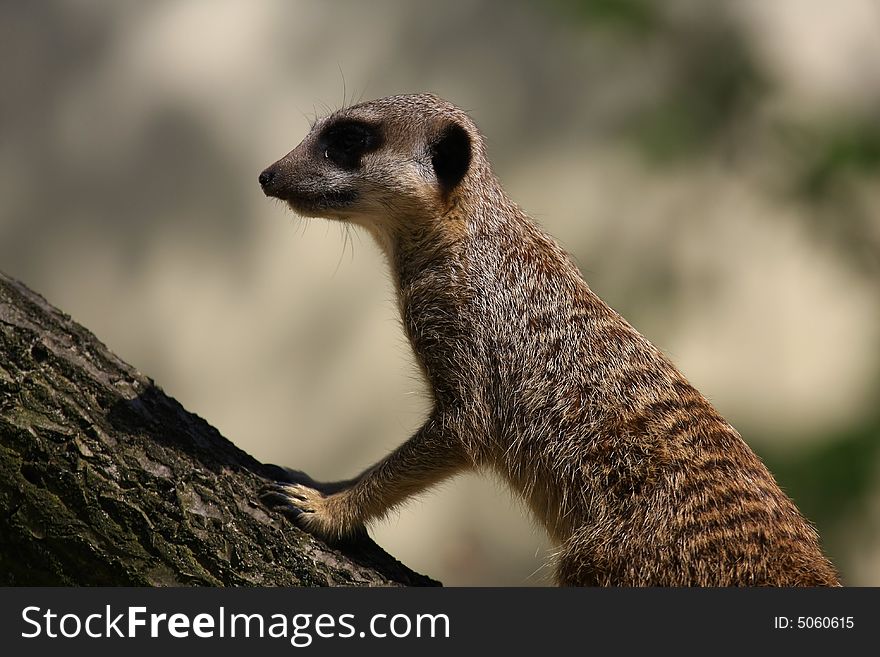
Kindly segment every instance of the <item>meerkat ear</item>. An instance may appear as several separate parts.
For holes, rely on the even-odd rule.
[[[438,181],[445,192],[451,191],[464,177],[468,170],[471,160],[471,139],[466,130],[456,123],[450,123],[444,128],[431,148],[431,160]]]

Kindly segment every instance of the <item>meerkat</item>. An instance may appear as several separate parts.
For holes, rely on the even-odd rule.
[[[391,454],[350,481],[321,484],[298,472],[291,482],[275,482],[262,491],[263,502],[290,515],[302,529],[333,543],[356,535],[404,500],[466,469],[493,470],[519,494],[555,543],[555,580],[558,585],[688,586],[770,585],[839,586],[837,571],[822,553],[817,533],[739,434],[649,341],[593,293],[566,252],[506,195],[491,168],[484,139],[467,113],[432,94],[394,96],[346,107],[317,121],[300,145],[258,175],[264,194],[285,201],[300,215],[344,221],[362,227],[374,237],[390,265],[403,325],[432,396],[432,412],[421,428]]]

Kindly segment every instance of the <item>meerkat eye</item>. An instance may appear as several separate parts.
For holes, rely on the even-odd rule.
[[[379,147],[380,143],[380,138],[378,130],[375,126],[359,121],[340,121],[328,127],[319,141],[319,147],[324,158],[329,160],[338,167],[345,169],[356,169],[359,165],[361,156]]]

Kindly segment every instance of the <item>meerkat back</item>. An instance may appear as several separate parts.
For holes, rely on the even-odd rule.
[[[522,497],[558,547],[554,574],[560,585],[838,585],[835,569],[820,550],[818,536],[738,433],[653,345],[593,293],[563,249],[511,201],[492,172],[482,136],[466,112],[431,94],[389,97],[344,108],[316,122],[301,144],[258,176],[265,194],[286,201],[299,214],[349,222],[368,230],[388,258],[405,332],[433,396],[433,409],[425,424],[393,453],[348,481],[321,484],[301,472],[265,488],[262,500],[293,518],[300,527],[330,542],[352,537],[405,499],[465,469],[493,469]]]

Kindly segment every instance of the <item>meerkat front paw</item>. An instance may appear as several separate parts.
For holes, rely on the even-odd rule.
[[[365,527],[360,523],[353,522],[347,517],[344,493],[326,495],[316,489],[302,484],[284,483],[277,482],[266,486],[260,492],[260,499],[267,506],[282,513],[290,519],[301,529],[331,543],[358,537],[366,533]]]

